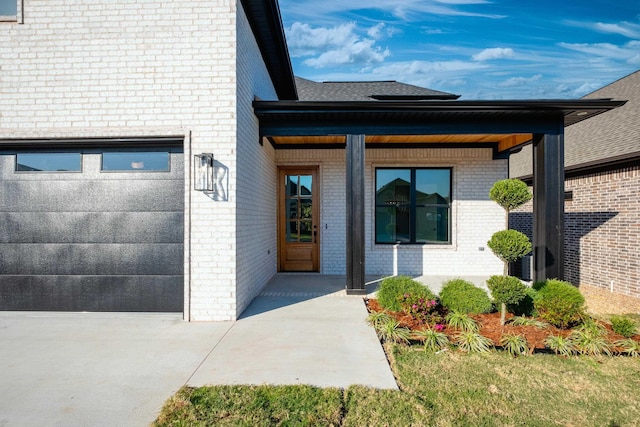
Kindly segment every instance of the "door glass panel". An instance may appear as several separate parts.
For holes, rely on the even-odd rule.
[[[306,197],[310,197],[312,193],[312,176],[308,175],[300,175],[299,178],[299,195],[302,196]]]
[[[296,242],[299,240],[298,237],[298,221],[289,221],[288,223],[286,240],[289,242]]]
[[[296,199],[289,199],[286,201],[287,205],[287,211],[288,219],[297,219],[298,217],[298,200]]]
[[[286,191],[285,202],[285,213],[287,221],[286,240],[289,242],[313,242],[313,203],[312,199],[313,183],[313,179],[312,175],[287,175],[285,178]]]
[[[287,175],[285,179],[286,191],[286,195],[289,197],[293,196],[297,196],[297,176],[291,176]]]
[[[300,242],[311,242],[312,240],[312,225],[311,221],[300,221]]]
[[[312,203],[311,199],[301,199],[300,202],[300,215],[301,219],[308,219],[308,220],[312,219]]]
[[[132,151],[130,152],[104,152],[102,155],[102,171],[170,171],[170,159],[169,152],[138,152]]]

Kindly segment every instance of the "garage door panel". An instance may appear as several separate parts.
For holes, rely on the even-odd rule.
[[[174,276],[12,276],[4,276],[2,286],[0,286],[0,310],[33,310],[35,306],[39,310],[88,311],[133,311],[178,312],[183,309],[183,275]]]
[[[170,275],[183,274],[183,244],[0,244],[0,274],[17,275]]]
[[[0,213],[0,243],[183,243],[183,212],[178,212],[19,212]]]
[[[100,171],[103,150],[92,145],[82,156],[82,172],[53,172],[31,171],[15,172],[16,153],[0,153],[0,310],[118,311],[183,311],[184,286],[184,156],[177,147],[170,149],[171,170],[167,172],[128,170],[109,172]],[[154,148],[128,146],[124,151],[148,151]],[[38,154],[42,152],[25,150],[21,152]],[[75,151],[62,149],[57,152]]]
[[[184,207],[184,190],[180,181],[179,185],[169,183],[173,181],[152,180],[140,180],[132,181],[110,180],[107,181],[11,181],[3,183],[3,191],[5,195],[5,203],[1,210],[7,212],[21,212],[25,211],[38,212],[98,212],[131,211],[135,212],[154,211],[182,211]]]

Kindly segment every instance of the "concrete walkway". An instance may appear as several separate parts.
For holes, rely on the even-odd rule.
[[[186,323],[179,315],[0,312],[0,426],[146,426],[155,418],[164,401],[183,385],[226,384],[306,384],[341,387],[357,384],[394,389],[396,384],[374,331],[365,324],[366,312],[362,298],[344,295],[344,278],[313,275],[277,275],[253,302],[237,322],[203,323]]]

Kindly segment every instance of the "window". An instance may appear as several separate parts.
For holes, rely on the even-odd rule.
[[[81,153],[18,153],[16,156],[16,171],[23,172],[81,172]]]
[[[127,152],[104,152],[102,155],[102,171],[170,171],[170,159],[169,152],[129,151]]]
[[[375,231],[376,243],[408,243],[419,244],[450,243],[451,215],[451,168],[377,168],[376,173],[375,221]]]
[[[0,21],[13,22],[18,21],[19,16],[19,11],[21,11],[21,4],[22,0],[0,0]]]

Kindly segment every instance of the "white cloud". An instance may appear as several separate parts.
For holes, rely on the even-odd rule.
[[[322,68],[339,65],[350,64],[367,65],[373,63],[383,62],[386,57],[390,55],[389,49],[382,50],[373,46],[376,41],[369,39],[365,39],[354,42],[342,47],[325,52],[318,57],[304,60],[303,64],[316,68]]]
[[[626,62],[630,64],[636,64],[640,59],[640,41],[632,41],[620,46],[609,43],[563,43],[565,42],[558,43],[558,46],[574,51],[597,57],[612,59]]]
[[[308,24],[296,22],[291,27],[286,30],[288,48],[292,57],[308,56],[324,52],[328,49],[333,49],[354,42],[357,37],[354,33],[356,24],[352,22],[331,28],[313,28]]]
[[[640,25],[624,21],[619,23],[606,23],[598,22],[593,24],[592,28],[598,31],[605,33],[609,33],[618,34],[630,38],[640,38]]]
[[[291,57],[310,57],[302,61],[305,65],[316,68],[322,68],[347,64],[364,65],[382,62],[391,52],[387,49],[383,49],[375,45],[376,41],[371,38],[364,38],[356,34],[356,25],[354,22],[330,28],[319,27],[315,28],[303,23],[294,23],[290,28],[286,30],[289,49]],[[368,30],[369,34],[378,35],[385,26],[379,24]]]
[[[485,61],[498,59],[509,58],[514,56],[514,51],[510,48],[487,48],[476,54],[471,57],[475,61]]]
[[[377,40],[381,38],[382,36],[382,31],[385,27],[385,23],[381,22],[367,30],[367,35],[372,38]]]
[[[491,3],[487,0],[399,0],[375,2],[368,0],[325,0],[321,1],[313,0],[286,0],[280,2],[280,6],[285,14],[295,20],[317,22],[322,21],[329,22],[335,15],[364,10],[375,10],[393,15],[398,18],[405,20],[411,20],[415,18],[422,19],[425,14],[440,16],[456,16],[479,17],[494,19],[500,19],[506,16],[469,11],[467,6],[476,6]]]
[[[510,87],[525,86],[537,81],[538,81],[542,78],[542,74],[537,74],[530,77],[511,77],[499,84],[499,86],[504,87]]]

